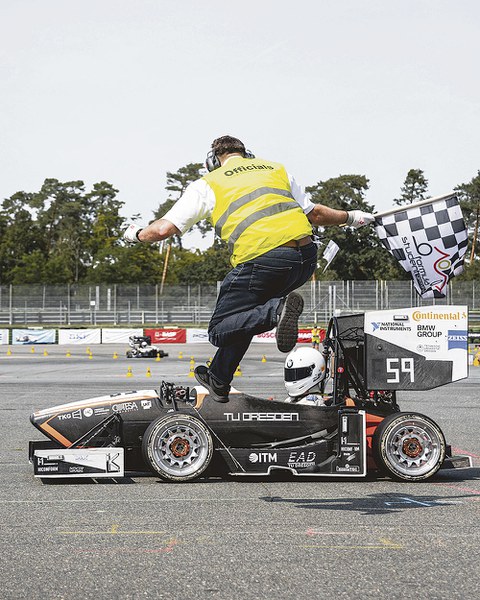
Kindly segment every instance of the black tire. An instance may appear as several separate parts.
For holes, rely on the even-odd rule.
[[[126,357],[129,358],[133,358],[133,353],[131,351],[127,351],[126,353]]]
[[[211,461],[214,447],[212,437],[206,425],[196,417],[177,413],[159,418],[151,423],[145,432],[142,443],[142,451],[145,462],[162,480],[174,482],[184,482],[191,481],[199,477],[207,468]]]
[[[373,436],[372,443],[372,449],[375,462],[380,471],[396,480],[407,481],[423,481],[434,475],[440,468],[445,457],[446,445],[444,436],[438,425],[428,417],[417,413],[400,412],[387,416],[378,426]]]

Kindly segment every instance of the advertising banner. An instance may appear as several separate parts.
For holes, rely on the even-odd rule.
[[[275,344],[276,343],[276,339],[275,335],[276,329],[256,335],[253,337],[252,342],[259,343],[271,343]]]
[[[55,344],[55,335],[56,331],[53,329],[14,329],[12,332],[12,344],[20,345],[41,344]]]
[[[143,336],[143,328],[137,329],[101,329],[101,340],[103,344],[112,343],[126,343],[128,344],[130,336]]]
[[[145,335],[150,336],[152,344],[167,343],[186,343],[186,329],[168,328],[163,328],[161,329],[145,329]]]
[[[468,376],[468,306],[450,306],[446,305],[379,311],[365,312],[364,320],[366,358],[367,388],[375,390],[422,390],[431,389],[464,378]]]
[[[9,343],[9,330],[7,329],[0,329],[0,345]]]
[[[58,343],[61,344],[97,344],[101,343],[101,329],[61,329],[59,332],[59,336]]]
[[[208,337],[208,333],[207,329],[202,329],[188,328],[186,334],[186,343],[194,343],[207,342],[209,341]]]
[[[312,341],[312,330],[310,329],[299,329],[298,336],[298,343],[311,343]],[[325,339],[326,331],[325,329],[319,329],[319,336],[320,344]]]
[[[254,336],[252,342],[263,343],[276,343],[276,329],[260,334]],[[297,343],[311,343],[311,329],[299,329],[298,334]],[[323,328],[320,331],[320,339],[321,343],[324,340],[326,332]]]

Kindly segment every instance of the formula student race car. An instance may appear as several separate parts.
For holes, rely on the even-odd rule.
[[[126,358],[155,358],[158,356],[161,358],[169,356],[168,354],[156,346],[152,346],[150,336],[134,336],[129,336],[129,345],[131,349],[126,352]]]
[[[29,454],[37,477],[122,477],[126,471],[150,470],[165,481],[184,482],[209,474],[241,476],[268,475],[275,469],[287,470],[297,476],[344,477],[361,477],[374,470],[398,480],[417,481],[428,479],[441,468],[470,467],[471,458],[452,455],[441,430],[431,418],[415,412],[401,412],[396,399],[397,390],[428,390],[467,376],[466,331],[466,307],[431,307],[425,310],[405,309],[331,318],[322,348],[327,371],[320,387],[327,401],[322,407],[268,400],[232,390],[228,403],[216,403],[202,386],[190,388],[163,382],[159,390],[145,390],[98,397],[41,410],[31,415],[31,423],[51,440],[30,442]]]

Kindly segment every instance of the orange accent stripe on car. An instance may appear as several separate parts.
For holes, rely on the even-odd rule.
[[[40,428],[42,429],[50,436],[56,439],[60,443],[67,447],[71,446],[72,442],[65,437],[56,430],[50,425],[46,422],[42,424],[41,423]]]

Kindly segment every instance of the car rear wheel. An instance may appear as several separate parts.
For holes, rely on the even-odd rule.
[[[161,417],[150,424],[143,437],[142,448],[144,458],[148,466],[163,480],[181,482],[190,481],[198,477],[206,470],[212,458],[213,450],[213,442],[211,434],[205,424],[197,418],[189,415],[176,414]]]
[[[444,436],[438,425],[431,419],[421,414],[404,412],[390,415],[381,422],[375,431],[372,442],[372,448],[375,461],[379,470],[397,480],[418,481],[424,480],[435,474],[441,466],[445,457],[446,445]]]

